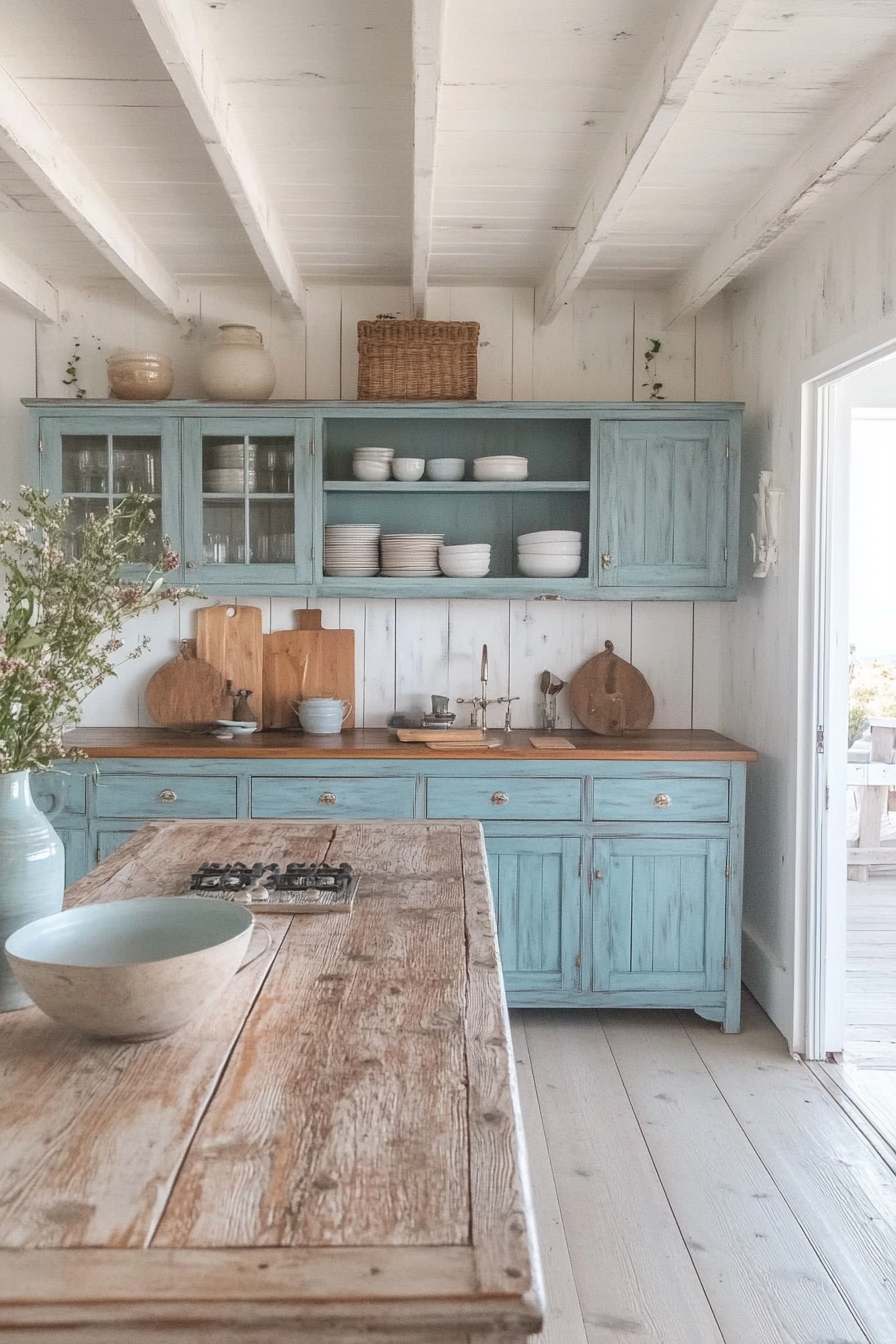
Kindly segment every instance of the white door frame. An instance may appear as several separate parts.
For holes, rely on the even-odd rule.
[[[849,448],[853,405],[868,404],[868,397],[854,396],[845,379],[893,354],[893,347],[879,349],[803,384],[804,509],[802,601],[811,626],[811,664],[806,670],[808,713],[803,715],[801,762],[807,792],[804,809],[805,915],[805,1057],[820,1060],[842,1051],[845,1026],[846,938],[846,756],[847,752]],[[817,750],[818,731],[823,731],[823,751]]]

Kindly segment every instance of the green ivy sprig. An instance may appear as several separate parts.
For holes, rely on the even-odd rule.
[[[663,383],[659,381],[650,381],[656,370],[651,367],[662,347],[661,341],[653,338],[648,338],[648,347],[644,355],[644,370],[649,380],[642,383],[642,387],[650,389],[650,399],[656,399],[661,400],[665,399],[662,393]]]

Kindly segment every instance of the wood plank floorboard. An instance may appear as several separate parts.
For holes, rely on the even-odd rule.
[[[780,1034],[748,997],[743,1033],[731,1036],[690,1013],[515,1010],[511,1016],[547,1293],[546,1344],[785,1344],[896,1344],[896,1175],[810,1067],[791,1057]]]
[[[844,1062],[876,1067],[896,1066],[896,877],[890,869],[872,869],[868,881],[847,881],[847,928]]]

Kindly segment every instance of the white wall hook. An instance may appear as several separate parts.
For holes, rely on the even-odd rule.
[[[783,489],[771,485],[772,472],[761,471],[758,478],[759,484],[758,492],[753,496],[756,510],[755,532],[751,534],[754,566],[753,577],[765,578],[778,563],[778,540]]]

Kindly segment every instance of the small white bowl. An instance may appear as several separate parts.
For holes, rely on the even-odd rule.
[[[78,906],[24,925],[6,940],[6,954],[17,980],[36,1005],[54,1020],[94,1036],[130,1040],[151,1040],[172,1034],[221,991],[239,968],[252,934],[253,914],[236,903],[200,897],[146,897]]]
[[[449,559],[440,559],[439,566],[443,575],[450,577],[483,577],[488,574],[490,563],[490,558],[486,557],[478,562],[454,562]]]
[[[483,544],[465,544],[443,545],[439,546],[439,554],[453,559],[457,559],[463,556],[477,556],[490,553],[491,544],[481,543]]]
[[[473,470],[474,479],[479,481],[526,480],[528,475],[528,464],[526,459],[505,462],[499,459],[486,460],[480,459],[474,459]]]
[[[527,577],[572,577],[578,574],[581,562],[581,557],[555,557],[543,556],[536,558],[530,558],[519,554],[517,562],[520,572]]]
[[[392,476],[399,481],[411,482],[419,480],[423,475],[425,463],[424,459],[415,457],[394,457],[391,463]]]
[[[391,460],[394,454],[394,449],[392,448],[369,446],[363,446],[355,449],[353,454],[357,457],[364,457],[382,460]]]
[[[582,532],[570,530],[548,530],[517,535],[517,544],[539,544],[553,542],[582,542]]]
[[[390,479],[390,463],[362,460],[355,460],[353,464],[353,473],[356,478],[368,482],[381,482]]]
[[[463,479],[466,465],[465,460],[461,458],[433,458],[426,461],[426,474],[429,479],[436,481],[457,481]]]
[[[258,726],[257,721],[252,722],[246,721],[233,721],[220,719],[216,721],[219,727],[226,730],[235,736],[251,734],[256,731]]]
[[[529,555],[535,558],[539,556],[566,556],[581,555],[581,546],[575,543],[549,543],[542,545],[518,545],[518,553],[522,555]]]

